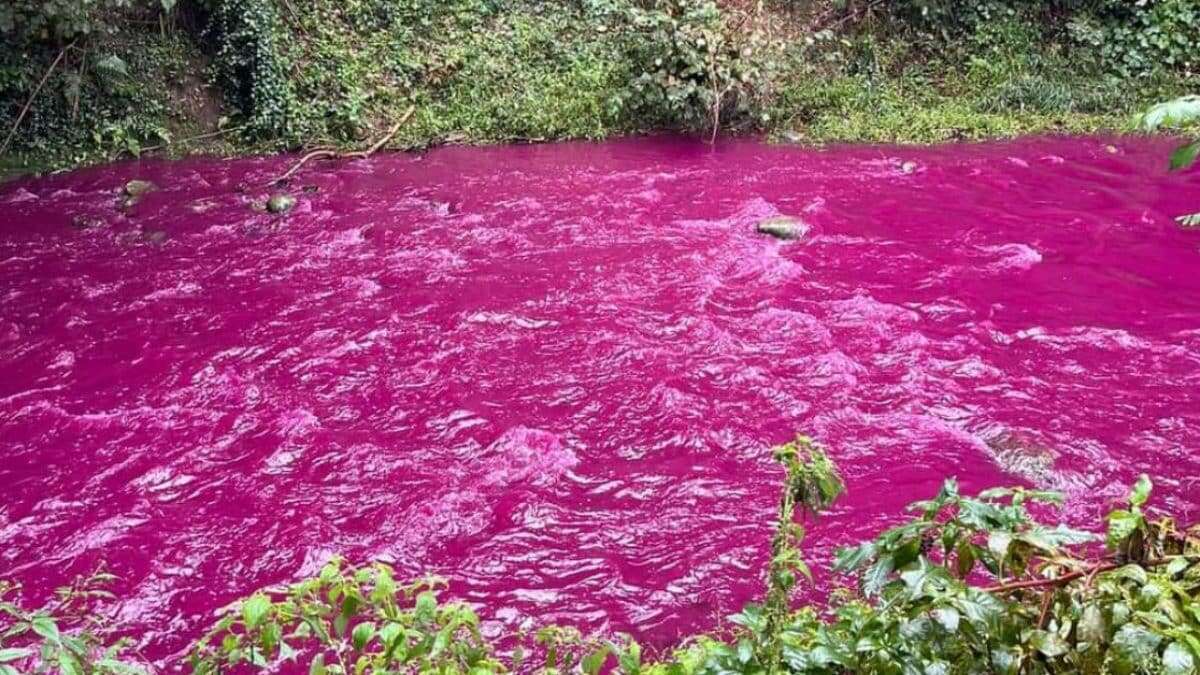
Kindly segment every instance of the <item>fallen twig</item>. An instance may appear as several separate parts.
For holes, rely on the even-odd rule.
[[[826,20],[811,28],[809,31],[814,33],[838,28],[844,24],[857,19],[883,3],[884,0],[874,0],[832,21]]]
[[[198,140],[219,136],[244,129],[245,125],[235,126],[211,132],[204,133],[175,140],[171,140],[157,145],[142,148],[140,152],[150,152],[160,150],[171,145],[182,144]]]
[[[409,108],[395,125],[367,149],[362,151],[340,152],[326,148],[315,150],[303,156],[290,168],[285,172],[267,183],[267,185],[277,185],[289,179],[298,173],[307,163],[316,159],[324,158],[367,159],[381,148],[393,137],[415,112],[415,106]]]
[[[74,41],[61,49],[54,60],[45,72],[42,78],[29,97],[10,130],[2,146],[0,146],[0,154],[3,154],[8,148],[22,122],[35,100],[55,69],[62,60],[67,52],[74,44]]]

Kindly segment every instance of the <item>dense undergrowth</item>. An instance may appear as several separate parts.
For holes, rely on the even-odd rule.
[[[312,673],[498,673],[516,671],[681,675],[697,673],[875,673],[879,674],[1020,673],[1132,673],[1195,674],[1200,663],[1200,528],[1184,529],[1148,507],[1152,485],[1145,475],[1136,482],[1125,506],[1111,511],[1100,526],[1104,537],[1052,523],[1058,494],[1021,488],[993,489],[972,497],[960,494],[956,481],[948,480],[936,497],[910,505],[911,519],[867,542],[838,552],[835,568],[847,583],[822,607],[793,608],[791,593],[810,574],[799,552],[806,520],[829,508],[845,489],[834,465],[817,445],[803,437],[774,451],[786,472],[762,604],[750,604],[731,618],[731,630],[687,640],[671,653],[650,657],[632,638],[600,639],[561,626],[489,641],[473,608],[438,598],[444,583],[434,579],[398,583],[388,565],[350,566],[336,558],[314,578],[260,591],[230,607],[193,647],[185,669],[206,674],[275,670],[288,662]],[[63,589],[57,602],[38,610],[23,609],[0,592],[0,672],[128,673],[149,671],[121,641],[111,642],[102,622],[88,618],[87,603],[101,594],[102,576]]]
[[[1155,102],[1195,91],[1200,80],[1200,10],[1192,0],[993,0],[977,3],[925,0],[891,2],[650,0],[12,0],[0,10],[0,129],[16,129],[3,154],[54,164],[73,164],[158,148],[173,151],[266,151],[316,145],[359,146],[381,136],[411,105],[417,112],[391,141],[392,147],[417,147],[437,143],[594,138],[656,130],[764,132],[785,140],[818,143],[834,141],[929,142],[1047,132],[1129,128],[1132,114]]]

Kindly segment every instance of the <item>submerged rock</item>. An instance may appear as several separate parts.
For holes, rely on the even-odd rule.
[[[161,245],[167,241],[168,235],[165,231],[159,230],[143,230],[141,233],[141,238],[147,243],[154,245]]]
[[[124,186],[123,189],[124,194],[129,197],[137,198],[142,196],[157,189],[156,185],[149,181],[136,179],[128,181]]]
[[[1024,478],[1037,485],[1045,487],[1054,484],[1054,469],[1057,453],[1052,449],[1022,434],[1007,432],[988,440],[987,444],[995,461],[1004,471]]]
[[[103,227],[106,225],[105,221],[98,216],[92,215],[81,214],[73,217],[72,224],[74,228],[83,230],[88,229],[95,229]]]
[[[918,164],[914,161],[909,160],[902,163],[901,168],[902,173],[907,174],[912,174],[916,172],[918,168]]]
[[[786,240],[800,239],[806,235],[810,228],[808,224],[797,218],[786,216],[776,216],[760,221],[756,227],[757,232]]]
[[[158,189],[156,185],[152,182],[138,179],[134,179],[127,182],[122,188],[119,202],[119,206],[123,209],[129,209],[138,203],[145,195]]]
[[[276,214],[281,214],[289,211],[296,205],[296,199],[290,195],[283,193],[276,193],[269,198],[266,205],[266,210],[271,213]]]

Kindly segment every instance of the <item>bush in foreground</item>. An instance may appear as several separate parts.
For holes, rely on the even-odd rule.
[[[464,603],[438,601],[439,580],[398,583],[387,565],[349,566],[335,558],[315,578],[258,592],[232,607],[194,646],[188,667],[198,674],[303,666],[311,673],[494,673],[520,671],[597,673],[612,668],[627,674],[772,673],[1163,673],[1169,675],[1196,673],[1200,662],[1200,528],[1182,529],[1169,517],[1155,517],[1146,509],[1152,485],[1145,475],[1136,482],[1125,507],[1110,512],[1103,524],[1105,537],[1046,522],[1044,515],[1061,501],[1056,493],[1022,488],[991,489],[973,497],[960,494],[955,480],[948,480],[935,498],[911,504],[912,519],[838,555],[835,568],[853,580],[853,587],[834,594],[826,608],[792,608],[791,591],[808,570],[799,553],[804,521],[829,507],[844,490],[836,469],[818,445],[801,438],[774,451],[787,473],[767,577],[766,598],[730,618],[737,627],[723,635],[695,637],[661,661],[643,661],[642,649],[629,637],[614,641],[586,638],[571,628],[547,627],[527,641],[524,636],[507,636],[503,652],[481,634],[478,614]],[[64,590],[55,606],[30,612],[12,603],[0,603],[0,672],[130,673],[148,670],[129,658],[122,643],[105,646],[102,626],[71,616],[94,594],[99,578]]]

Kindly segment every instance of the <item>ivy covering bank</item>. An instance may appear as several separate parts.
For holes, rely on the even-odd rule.
[[[956,482],[948,479],[936,497],[910,505],[910,520],[855,547],[838,551],[836,566],[850,584],[823,607],[793,608],[791,593],[810,574],[799,553],[804,521],[829,508],[844,490],[838,471],[819,446],[802,437],[773,451],[787,472],[762,602],[730,617],[734,630],[688,639],[675,652],[651,659],[633,639],[591,639],[570,628],[547,627],[530,638],[505,635],[503,651],[481,634],[481,619],[469,605],[439,598],[444,584],[435,578],[401,583],[383,563],[355,567],[335,558],[314,578],[258,592],[236,604],[195,644],[185,669],[202,674],[272,670],[290,662],[312,673],[500,673],[518,671],[681,675],[707,673],[868,673],[872,674],[1033,673],[1194,674],[1200,663],[1200,527],[1185,528],[1149,508],[1152,484],[1145,475],[1135,483],[1124,507],[1111,511],[1099,526],[1104,536],[1068,528],[1043,515],[1061,500],[1056,493],[1022,488],[990,489],[976,496],[961,495]],[[0,604],[0,673],[149,673],[120,642],[110,642],[102,621],[79,618],[106,578],[100,576],[63,590],[57,604],[30,611],[10,600]]]
[[[664,129],[693,133],[760,132],[796,142],[855,141],[931,142],[1052,131],[1080,132],[1127,128],[1133,113],[1153,103],[1200,90],[1200,7],[1192,0],[894,0],[304,0],[6,0],[0,9],[0,153],[11,161],[70,165],[148,151],[240,153],[327,145],[360,147],[381,136],[412,106],[417,113],[390,142],[397,149],[444,143],[594,138]]]

